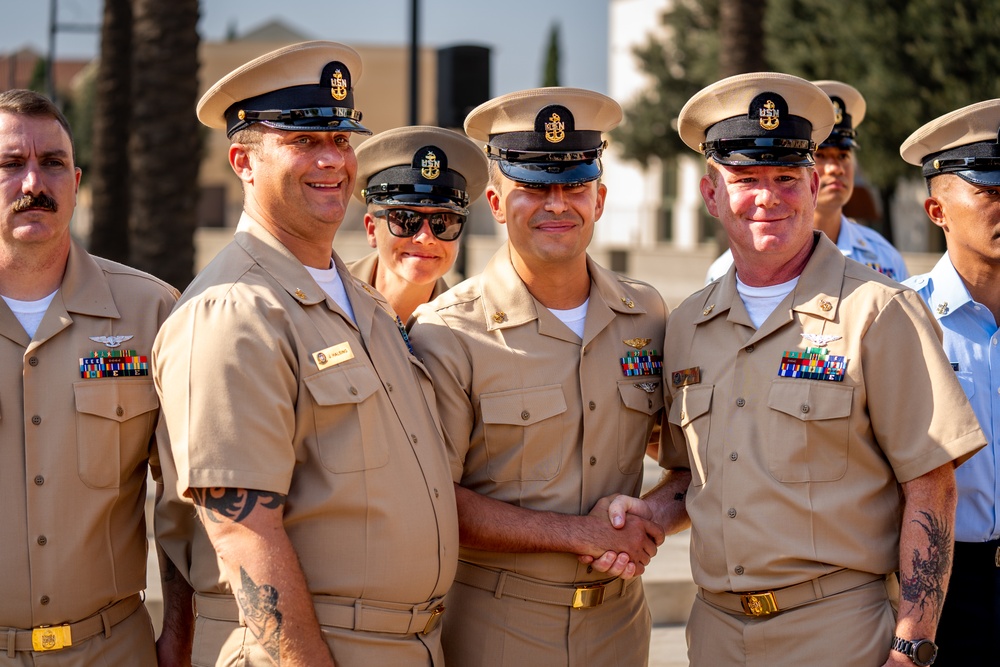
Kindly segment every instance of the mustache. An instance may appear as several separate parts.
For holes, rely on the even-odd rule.
[[[26,194],[14,202],[13,207],[13,212],[22,212],[33,209],[40,209],[54,212],[58,210],[58,204],[53,198],[44,193],[39,193],[38,195]]]

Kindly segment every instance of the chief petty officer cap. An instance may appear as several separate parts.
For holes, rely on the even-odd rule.
[[[730,166],[812,166],[815,146],[829,136],[834,124],[834,109],[827,94],[815,85],[798,77],[781,73],[757,72],[728,77],[699,91],[683,106],[678,118],[679,135],[686,145],[718,163]]]
[[[901,146],[900,153],[906,163],[921,166],[924,177],[928,179],[939,174],[954,173],[971,184],[983,186],[1000,186],[1000,98],[973,104],[948,113],[924,125],[908,137]]]
[[[345,45],[328,41],[309,41],[284,47],[261,56],[232,71],[217,82],[204,94],[197,106],[197,116],[202,123],[213,128],[226,129],[228,137],[256,122],[281,130],[333,131],[372,134],[360,123],[362,114],[354,108],[353,89],[362,74],[361,59],[356,51]]]
[[[444,208],[468,216],[468,205],[482,194],[488,178],[487,158],[477,144],[463,135],[451,130],[428,126],[410,126],[385,131],[367,140],[357,149],[358,175],[355,197],[369,204]]]
[[[486,155],[496,161],[502,174],[516,182],[539,185],[581,183],[597,180],[602,174],[601,156],[606,144],[601,135],[621,123],[622,111],[618,103],[605,95],[587,90],[562,87],[546,87],[515,92],[490,100],[473,109],[466,118],[464,126],[466,133],[474,139],[486,142]]]
[[[820,144],[821,149],[831,147],[845,149],[855,149],[860,147],[856,139],[856,128],[860,125],[864,118],[866,110],[866,102],[860,92],[852,86],[842,82],[833,80],[821,80],[812,82],[827,94],[833,104],[835,113],[835,124],[829,137]]]

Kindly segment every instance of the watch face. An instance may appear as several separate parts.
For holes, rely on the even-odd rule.
[[[914,661],[917,665],[926,666],[931,665],[934,661],[938,650],[936,645],[932,642],[928,640],[919,640],[914,644],[913,657]]]

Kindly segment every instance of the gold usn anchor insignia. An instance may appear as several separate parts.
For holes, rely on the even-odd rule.
[[[436,154],[432,151],[428,151],[421,162],[421,175],[428,180],[435,180],[440,174],[440,162],[437,158]]]
[[[331,79],[331,94],[334,99],[341,101],[346,98],[348,91],[347,83],[342,74],[340,69],[335,70]]]
[[[767,100],[763,108],[759,111],[760,118],[759,123],[762,128],[769,131],[772,130],[777,129],[780,123],[779,118],[779,110],[776,109],[772,100]]]
[[[553,143],[560,143],[565,137],[565,125],[558,113],[553,112],[545,126],[545,137],[548,142]]]

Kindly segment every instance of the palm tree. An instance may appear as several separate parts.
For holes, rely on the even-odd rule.
[[[748,72],[763,71],[767,69],[763,24],[766,2],[762,0],[721,0],[719,8],[720,62],[720,75],[724,77]]]
[[[92,253],[121,262],[129,262],[128,218],[129,214],[129,178],[127,146],[129,133],[132,26],[132,13],[131,0],[105,0],[101,33],[101,48],[96,79],[93,122],[93,145],[90,174],[92,197],[92,224],[89,247]]]
[[[198,93],[198,0],[133,0],[133,32],[131,137],[129,142],[130,200],[131,206],[129,222],[130,263],[182,289],[191,281],[194,269],[194,237],[198,196],[198,168],[200,161],[200,131],[194,111]]]

